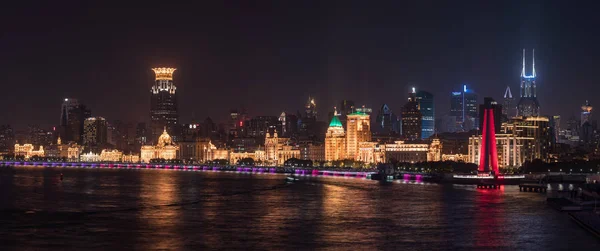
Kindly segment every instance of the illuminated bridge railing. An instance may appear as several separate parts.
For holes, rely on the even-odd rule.
[[[279,167],[260,167],[228,166],[185,165],[158,164],[140,163],[108,163],[86,162],[46,162],[24,161],[0,161],[0,165],[9,166],[27,166],[50,167],[78,168],[125,169],[158,169],[167,170],[190,171],[234,172],[239,173],[273,174],[278,173],[290,173],[302,176],[319,176],[342,177],[365,178],[376,172],[339,171],[331,170],[305,169],[299,169]]]

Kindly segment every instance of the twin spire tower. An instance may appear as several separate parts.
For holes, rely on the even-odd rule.
[[[528,75],[526,68],[526,52],[524,48],[522,57],[523,61],[521,76],[520,89],[520,99],[517,106],[517,116],[539,116],[540,105],[537,99],[536,72],[535,69],[535,50],[532,51],[532,69],[531,74]]]

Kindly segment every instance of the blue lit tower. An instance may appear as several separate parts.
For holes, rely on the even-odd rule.
[[[457,131],[469,131],[473,129],[478,129],[479,121],[478,115],[477,95],[472,89],[468,89],[466,85],[463,85],[462,91],[452,92],[450,108],[450,115],[456,118],[456,125]]]
[[[539,112],[540,106],[537,97],[536,79],[535,62],[534,49],[532,55],[532,75],[527,75],[525,68],[526,63],[525,58],[525,49],[523,49],[523,62],[521,75],[520,92],[520,99],[517,106],[517,116],[539,116]]]
[[[433,135],[435,131],[435,116],[434,101],[434,97],[431,93],[424,91],[418,91],[416,94],[416,98],[419,104],[419,108],[422,115],[421,130],[422,130],[421,135],[421,139],[426,139]]]

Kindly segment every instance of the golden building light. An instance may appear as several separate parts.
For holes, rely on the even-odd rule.
[[[173,80],[173,74],[176,69],[177,68],[172,68],[162,67],[160,68],[153,68],[151,69],[155,72],[156,78],[156,80]]]

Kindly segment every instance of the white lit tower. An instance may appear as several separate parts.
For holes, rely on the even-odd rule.
[[[534,116],[539,116],[540,105],[537,99],[536,72],[535,69],[535,58],[534,49],[532,55],[532,72],[529,76],[526,72],[525,67],[526,64],[525,59],[525,49],[523,49],[523,62],[521,75],[520,92],[520,99],[517,106],[517,116],[523,116],[527,117]]]
[[[154,85],[151,88],[151,109],[150,113],[151,119],[151,125],[152,141],[155,143],[166,127],[168,134],[172,135],[174,140],[176,141],[179,134],[177,129],[178,127],[178,117],[177,104],[176,87],[173,81],[173,74],[176,69],[174,68],[152,68],[156,76]]]

